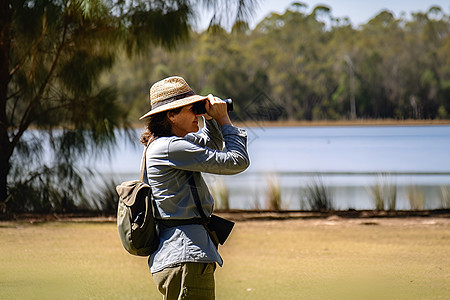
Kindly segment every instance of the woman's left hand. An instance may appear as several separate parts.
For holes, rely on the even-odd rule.
[[[227,105],[224,101],[217,97],[212,96],[214,95],[209,94],[205,106],[207,112],[204,117],[208,120],[211,120],[207,118],[213,118],[218,122],[220,126],[227,124],[231,125],[231,121],[229,118],[227,110]]]

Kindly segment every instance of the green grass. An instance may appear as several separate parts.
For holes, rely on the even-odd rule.
[[[315,220],[289,220],[285,221],[267,221],[237,222],[233,233],[225,245],[220,250],[225,262],[223,268],[218,268],[216,274],[216,289],[217,299],[434,299],[450,299],[450,223],[434,224],[406,224],[394,223],[369,226],[347,221],[327,222]],[[22,223],[0,223],[0,299],[161,299],[153,283],[145,258],[134,257],[123,251],[114,223],[69,223],[57,222],[34,225]]]

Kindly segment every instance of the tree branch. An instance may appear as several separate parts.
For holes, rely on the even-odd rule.
[[[45,35],[46,31],[47,10],[47,8],[46,7],[43,15],[43,19],[42,30],[40,35],[36,41],[31,46],[29,51],[27,51],[25,56],[21,59],[19,59],[19,61],[15,66],[10,72],[10,76],[12,77],[23,65],[25,61],[28,54],[29,53],[34,53],[43,39]]]
[[[37,94],[30,102],[24,114],[19,126],[18,132],[14,136],[12,142],[12,147],[15,147],[23,134],[27,129],[35,118],[34,111],[35,106],[39,103],[46,88],[55,70],[64,47],[67,31],[68,23],[64,20],[64,27],[62,36],[60,44],[56,52],[56,54],[51,67],[45,79],[42,83]]]

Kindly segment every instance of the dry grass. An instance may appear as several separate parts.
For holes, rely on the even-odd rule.
[[[450,220],[446,218],[388,219],[359,219],[345,220],[334,217],[327,219],[237,222],[233,233],[225,246],[220,250],[225,262],[224,268],[218,268],[216,275],[217,283],[217,299],[439,299],[450,299],[449,271],[450,263]],[[53,222],[36,225],[8,222],[1,223],[0,234],[1,246],[0,299],[160,299],[147,268],[145,258],[132,257],[123,250],[113,223],[75,223]]]

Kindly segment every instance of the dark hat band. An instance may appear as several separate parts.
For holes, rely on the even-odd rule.
[[[174,101],[182,99],[187,97],[196,95],[191,89],[190,91],[162,100],[157,102],[153,105],[152,106],[150,102],[151,108],[152,110],[164,105],[168,104]]]

